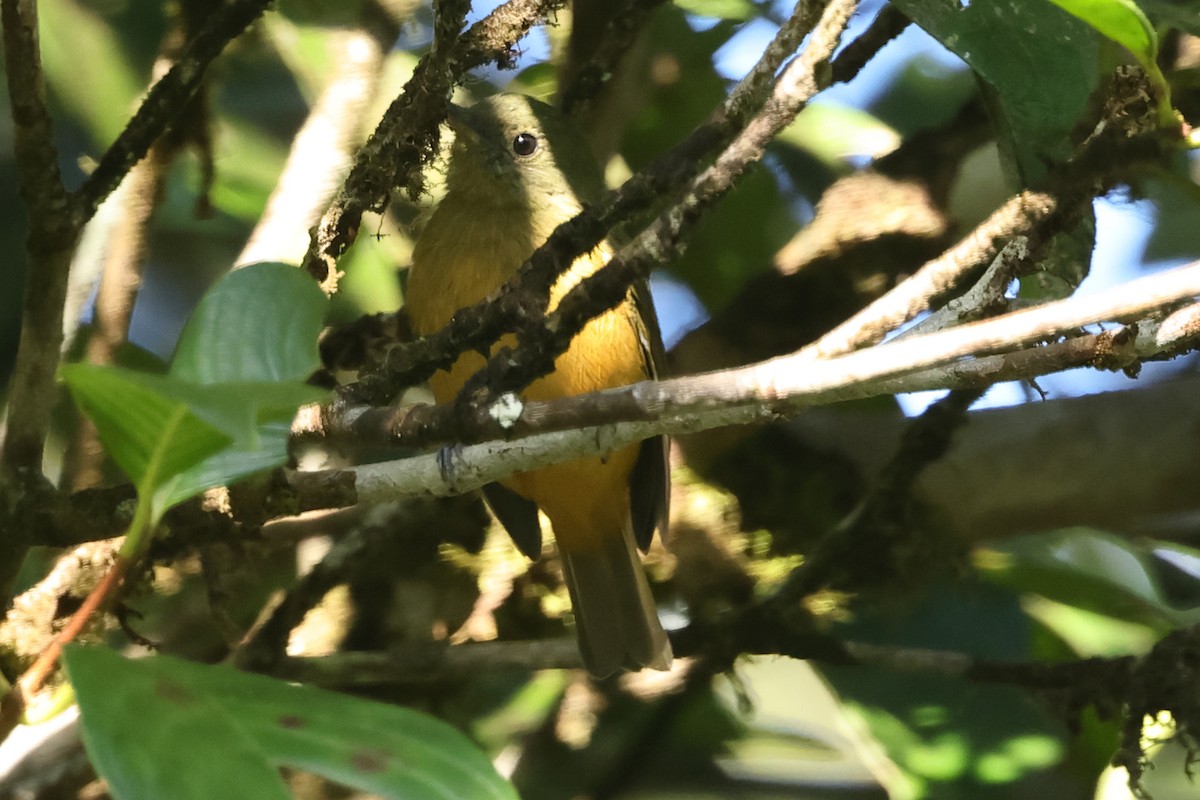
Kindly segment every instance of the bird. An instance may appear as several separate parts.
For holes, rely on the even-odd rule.
[[[455,135],[446,172],[446,191],[415,242],[404,302],[414,334],[426,336],[446,326],[458,311],[482,300],[507,281],[558,226],[604,196],[602,172],[580,131],[555,107],[524,95],[501,92],[465,108],[452,104],[448,122]],[[583,663],[593,677],[605,678],[625,669],[668,669],[673,656],[637,552],[648,549],[656,528],[663,534],[668,514],[669,472],[666,438],[661,436],[596,457],[586,457],[514,475],[483,488],[483,496],[518,548],[531,559],[540,558],[542,537],[539,508],[549,520],[561,559]],[[656,377],[662,351],[661,336],[647,285],[638,281],[621,304],[591,320],[555,362],[553,371],[530,384],[520,395],[527,401],[545,401],[621,386]],[[429,381],[437,403],[451,403],[468,379],[486,363],[483,353],[465,351],[450,368],[436,372]],[[613,245],[607,240],[576,259],[551,288],[548,309],[552,311],[570,289],[602,267],[612,257]],[[491,350],[516,344],[512,335],[502,337]]]

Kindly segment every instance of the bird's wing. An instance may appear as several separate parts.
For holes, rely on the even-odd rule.
[[[630,479],[631,511],[635,541],[643,552],[649,549],[656,527],[663,536],[669,517],[670,477],[669,468],[669,445],[666,436],[657,436],[643,442]],[[665,353],[658,321],[647,283],[639,280],[631,289],[632,301],[628,318],[635,329],[642,352],[647,378],[658,378],[660,365],[665,361]]]
[[[542,532],[536,504],[498,483],[484,485],[482,492],[486,501],[493,512],[508,532],[520,551],[529,558],[535,560],[540,557],[542,546]]]

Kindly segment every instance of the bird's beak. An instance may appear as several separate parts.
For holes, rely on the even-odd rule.
[[[452,103],[448,105],[447,123],[457,136],[478,140],[481,135],[472,116],[467,108]]]

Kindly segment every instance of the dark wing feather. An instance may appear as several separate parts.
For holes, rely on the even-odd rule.
[[[542,546],[542,533],[536,504],[498,483],[484,485],[482,492],[488,505],[507,531],[520,551],[534,561],[540,557]]]
[[[635,541],[643,552],[649,549],[656,527],[663,536],[669,517],[670,475],[669,466],[669,444],[666,437],[659,436],[643,441],[630,479],[631,511]],[[631,290],[635,315],[631,322],[635,328],[642,351],[647,377],[658,378],[660,364],[666,359],[658,321],[647,284],[640,280]]]

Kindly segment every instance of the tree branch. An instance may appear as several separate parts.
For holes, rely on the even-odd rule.
[[[14,158],[21,196],[30,214],[27,244],[29,259],[23,307],[21,336],[9,390],[9,403],[0,469],[6,481],[12,481],[20,471],[31,479],[41,471],[43,449],[55,396],[54,379],[62,337],[62,317],[71,255],[79,233],[79,225],[71,220],[70,201],[59,170],[51,117],[47,108],[39,44],[36,0],[1,0],[0,5],[3,27],[5,67],[14,129]],[[0,561],[19,564],[21,557],[19,549]],[[0,596],[6,583],[1,575],[8,570],[0,567]]]
[[[1097,131],[1102,132],[1088,139],[1061,172],[1049,178],[1050,184],[1038,190],[1028,189],[1010,199],[956,245],[923,266],[917,273],[866,307],[806,348],[806,359],[828,358],[882,340],[888,333],[929,308],[933,299],[955,288],[980,265],[993,259],[1005,240],[1021,234],[1031,237],[1030,250],[1053,237],[1084,206],[1128,177],[1132,165],[1143,164],[1161,156],[1164,144],[1156,133],[1148,135],[1136,133],[1144,118],[1126,116],[1103,120]],[[1115,80],[1112,89],[1119,93],[1139,90]],[[1123,96],[1109,97],[1109,107],[1122,106]]]
[[[0,609],[8,609],[12,582],[24,561],[31,538],[25,515],[50,489],[42,474],[43,454],[56,394],[55,377],[63,335],[63,312],[71,260],[80,227],[71,221],[70,200],[59,170],[40,57],[36,0],[0,0],[6,77],[13,122],[14,159],[21,196],[30,214],[26,246],[29,258],[22,309],[20,340],[8,389],[8,405],[0,456]],[[7,705],[0,717],[12,711]]]
[[[1006,355],[989,355],[1024,343],[1073,335],[1082,327],[1103,322],[1135,320],[1200,295],[1200,261],[1132,281],[1095,295],[1069,298],[948,330],[906,338],[828,360],[812,361],[804,350],[747,367],[657,382],[648,381],[614,390],[549,402],[525,404],[505,398],[473,421],[473,429],[485,436],[521,435],[530,430],[556,430],[512,442],[471,445],[394,462],[361,466],[354,470],[359,501],[376,501],[407,494],[450,494],[468,491],[512,474],[583,456],[601,455],[655,435],[692,433],[711,428],[775,419],[815,405],[903,390],[976,387],[1000,380],[1028,377],[1086,363],[1119,368],[1194,344],[1194,340],[1166,340],[1153,322]],[[418,440],[440,412],[417,409],[400,424]],[[498,407],[514,403],[520,420],[514,425]],[[353,428],[366,411],[360,409],[342,424]],[[582,416],[602,423],[577,429]],[[325,430],[319,421],[309,427]]]

